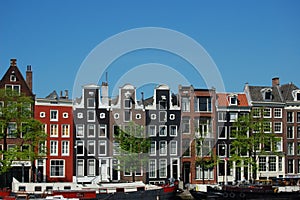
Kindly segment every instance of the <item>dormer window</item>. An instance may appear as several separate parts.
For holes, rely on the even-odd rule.
[[[294,90],[292,93],[294,100],[295,101],[300,101],[300,90]]]
[[[238,105],[237,95],[232,95],[230,96],[229,97],[229,105]]]
[[[261,90],[262,95],[264,99],[265,100],[269,101],[272,100],[272,89],[270,88],[265,88]]]

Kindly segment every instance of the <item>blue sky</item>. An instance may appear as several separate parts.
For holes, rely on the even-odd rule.
[[[300,69],[300,2],[296,0],[281,1],[277,0],[227,1],[140,1],[101,1],[91,0],[85,1],[63,0],[40,1],[36,0],[20,1],[13,0],[9,1],[2,0],[0,4],[0,68],[2,77],[9,66],[9,58],[17,58],[19,69],[25,73],[26,65],[31,65],[34,73],[34,93],[39,97],[44,97],[54,90],[58,91],[67,89],[71,91],[78,70],[86,58],[97,45],[116,34],[130,29],[146,27],[161,27],[177,31],[194,39],[207,51],[220,71],[226,90],[230,92],[242,91],[246,82],[253,85],[270,85],[272,77],[280,77],[281,83],[293,82],[300,87],[299,73]],[[153,62],[177,66],[181,72],[189,68],[185,63],[158,51],[138,53],[134,56],[129,55],[123,62],[117,62],[108,73],[109,83],[117,80],[115,74],[123,65],[129,69],[131,64],[140,64]],[[189,78],[195,87],[206,88],[205,84],[190,72]],[[153,95],[147,92],[147,96]]]

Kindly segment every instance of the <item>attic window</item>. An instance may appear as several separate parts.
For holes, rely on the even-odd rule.
[[[229,96],[229,101],[230,105],[237,105],[237,95],[233,95]]]
[[[10,81],[12,82],[16,82],[16,76],[14,75],[10,75]]]
[[[294,100],[295,101],[300,101],[300,90],[294,90],[292,93]]]
[[[263,96],[264,100],[272,100],[272,89],[270,88],[265,88],[261,90],[261,92]]]

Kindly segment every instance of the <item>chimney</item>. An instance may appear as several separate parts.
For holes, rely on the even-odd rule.
[[[107,82],[102,82],[101,89],[101,100],[102,104],[107,106],[109,105],[108,90],[108,86]]]
[[[12,66],[16,67],[16,63],[17,59],[13,58],[14,59],[10,59],[10,66]]]
[[[65,98],[68,99],[69,93],[68,95],[68,90],[65,90]]]
[[[280,84],[280,82],[279,77],[275,77],[273,78],[272,79],[272,86],[274,87],[275,86],[279,86]]]
[[[32,76],[31,65],[27,65],[26,78],[26,82],[31,91],[32,91]]]

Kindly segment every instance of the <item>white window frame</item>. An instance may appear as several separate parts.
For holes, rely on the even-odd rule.
[[[87,143],[88,156],[94,156],[96,152],[94,151],[96,150],[95,141],[93,140],[88,140]],[[93,151],[91,154],[90,150],[90,147],[93,147]]]
[[[87,98],[87,108],[95,108],[96,104],[95,103],[95,98]],[[90,102],[91,100],[92,102]],[[92,105],[90,104],[92,103]]]
[[[282,133],[283,127],[282,129],[283,125],[282,127],[282,122],[279,122],[275,121],[274,124],[274,133]],[[280,125],[280,130],[278,131],[277,129]],[[279,126],[278,127],[278,125],[279,125]]]
[[[88,110],[87,113],[87,122],[95,122],[95,111],[93,110]]]
[[[76,137],[83,138],[85,133],[85,129],[84,131],[85,127],[84,124],[77,124],[76,127]],[[82,131],[82,135],[81,133]]]
[[[274,108],[274,118],[282,118],[282,108]]]
[[[169,146],[170,150],[169,148],[170,154],[170,155],[174,156],[177,155],[177,148],[178,150],[177,141],[175,140],[171,140]],[[175,145],[175,149],[174,150],[173,145]]]
[[[263,117],[266,118],[272,118],[272,108],[264,108],[263,111]],[[267,113],[268,113],[268,115],[264,114]]]
[[[92,177],[90,176],[95,176],[96,172],[96,160],[94,159],[88,159],[87,162],[87,176]],[[90,165],[91,160],[93,163],[93,165]]]
[[[159,136],[163,137],[167,136],[167,126],[165,125],[160,125],[159,128]],[[162,131],[160,130],[164,129],[163,134],[161,134]]]
[[[59,115],[59,111],[57,110],[50,110],[50,121],[58,121]]]
[[[85,145],[83,140],[77,140],[76,143],[76,149],[77,147],[76,154],[78,156],[83,156],[85,152]],[[78,152],[78,147],[80,146],[83,150],[83,152],[81,153]]]
[[[63,140],[62,142],[61,140],[61,155],[64,156],[69,156],[70,149],[69,151],[70,147],[70,141]]]
[[[77,176],[79,177],[83,177],[84,176],[85,166],[84,159],[77,159],[76,163],[77,161],[77,170],[76,168],[77,172]],[[79,170],[79,167],[82,167],[82,170]],[[81,164],[79,164],[80,161]]]
[[[190,112],[190,98],[188,97],[182,97],[181,100],[181,107],[183,112]]]
[[[61,132],[63,138],[69,138],[70,136],[70,124],[62,124],[61,126],[62,130],[62,134]]]
[[[169,128],[169,135],[172,137],[176,137],[177,135],[177,125],[170,125]],[[176,134],[172,134],[173,130],[175,130],[175,133]],[[174,128],[175,126],[175,129]]]
[[[159,177],[162,178],[167,178],[167,159],[159,159]],[[164,171],[162,170],[163,168],[164,170]],[[162,173],[163,172],[165,173]]]
[[[157,151],[156,150],[156,141],[151,141],[150,147],[149,152],[150,150],[149,155],[151,156],[155,156]]]
[[[58,141],[54,140],[50,140],[50,156],[57,156],[58,154]]]
[[[58,128],[58,124],[50,124],[50,137],[58,137],[58,132],[59,132]]]
[[[107,125],[105,124],[99,124],[99,138],[106,138],[107,136]],[[101,135],[102,130],[104,130],[104,135]]]
[[[61,177],[59,178],[65,177],[65,160],[61,159],[51,159],[50,162],[50,177]],[[57,175],[52,175],[52,161],[56,161],[63,162],[63,164],[62,165],[58,165],[63,168],[62,171],[63,174],[61,175],[55,176]]]
[[[156,159],[150,159],[149,162],[149,178],[156,178],[157,176],[157,172]]]
[[[156,137],[156,133],[157,135],[156,130],[156,125],[149,125],[148,128],[148,133],[149,137]],[[155,131],[150,131],[153,130]]]
[[[99,151],[99,156],[106,156],[107,154],[107,141],[105,140],[99,140]],[[102,153],[100,151],[101,148],[100,147],[103,146],[104,146],[104,151],[106,152]]]
[[[167,155],[167,141],[163,140],[162,140],[160,141],[159,142],[159,154],[162,156]]]
[[[90,138],[95,137],[96,132],[96,128],[95,124],[87,124],[87,137]],[[92,131],[92,134],[90,134],[90,131]],[[92,127],[94,128],[91,128]]]
[[[227,137],[227,126],[218,126],[218,138],[221,139],[226,139]],[[224,128],[225,135],[224,133],[225,136],[224,137],[220,137],[221,133],[223,129]]]
[[[40,118],[45,118],[46,117],[46,113],[44,112],[40,112]]]

